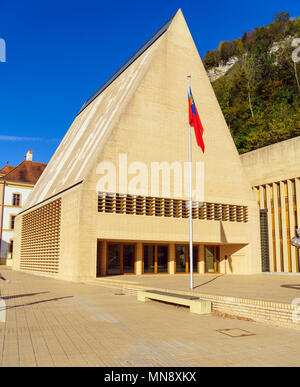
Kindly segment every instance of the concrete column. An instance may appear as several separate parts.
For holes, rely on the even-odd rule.
[[[265,209],[266,207],[264,197],[264,188],[265,187],[261,186],[259,188],[259,195],[260,201],[259,199],[260,209]]]
[[[200,274],[204,274],[205,270],[205,262],[204,264],[205,256],[204,245],[200,245],[199,248],[199,272]]]
[[[297,272],[296,255],[296,251],[294,247],[292,247],[290,242],[291,238],[295,236],[295,225],[294,210],[293,189],[293,184],[289,179],[287,183],[288,194],[289,214],[289,221],[290,235],[287,237],[289,238],[288,242],[288,246],[291,250],[291,272],[295,273]]]
[[[220,245],[220,263],[219,261],[220,268],[220,272],[221,274],[225,274],[225,256],[226,254],[224,250],[224,246]]]
[[[97,240],[97,255],[96,272],[96,277],[102,276],[101,275],[101,241]]]
[[[281,213],[281,219],[282,231],[283,251],[284,272],[289,272],[289,261],[288,257],[287,236],[287,220],[286,213],[285,192],[285,184],[282,182],[280,182],[280,193]]]
[[[280,245],[280,241],[279,222],[279,216],[278,201],[277,184],[273,183],[273,200],[274,210],[275,230],[275,238],[276,254],[276,258],[277,272],[281,272],[281,262]]]
[[[169,247],[169,273],[170,275],[174,275],[175,274],[175,270],[176,258],[175,244],[170,244]]]
[[[259,205],[260,208],[260,201],[261,203],[260,196],[260,189],[255,187],[254,186],[253,190],[255,198],[255,199]]]
[[[274,256],[273,241],[272,222],[272,214],[271,195],[271,190],[269,185],[266,185],[266,204],[268,212],[267,214],[268,222],[268,230],[269,250],[269,256],[270,268],[270,272],[274,272],[275,271],[274,264]]]
[[[100,257],[100,274],[101,276],[105,276],[106,275],[107,267],[107,243],[106,241],[102,241],[101,243],[101,247],[100,252],[101,250]]]
[[[143,244],[141,243],[137,243],[136,254],[136,275],[142,275],[143,273]]]
[[[201,247],[202,246],[198,245],[198,259],[197,268],[199,274],[200,272],[200,261],[201,251]]]

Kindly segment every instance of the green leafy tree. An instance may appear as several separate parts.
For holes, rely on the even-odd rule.
[[[213,82],[213,87],[230,130],[239,152],[242,153],[300,135],[300,88],[299,84],[300,74],[299,64],[293,62],[292,55],[291,38],[300,36],[300,17],[292,21],[289,14],[283,12],[275,16],[275,21],[267,26],[256,28],[252,31],[244,33],[243,37],[232,42],[221,42],[217,50],[212,54],[207,55],[208,63],[215,63],[219,64],[223,61],[234,55],[238,56],[238,62],[222,77]]]

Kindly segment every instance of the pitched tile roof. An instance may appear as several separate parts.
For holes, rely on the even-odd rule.
[[[0,180],[11,181],[23,183],[35,184],[37,182],[47,165],[47,164],[31,161],[24,160],[23,162],[22,162],[16,167],[9,172],[4,176],[0,178]]]
[[[0,175],[4,175],[8,173],[13,169],[15,168],[15,166],[7,165],[6,165],[1,169],[0,170]]]

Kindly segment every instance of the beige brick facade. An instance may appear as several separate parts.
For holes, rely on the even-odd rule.
[[[296,229],[300,227],[300,146],[300,137],[296,137],[282,142],[259,149],[245,154],[241,156],[242,163],[252,185],[261,210],[267,211],[268,223],[268,248],[269,272],[275,272],[296,273],[300,272],[299,250],[291,245],[291,239],[296,236]]]

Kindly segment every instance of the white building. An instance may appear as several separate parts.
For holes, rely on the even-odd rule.
[[[32,161],[32,151],[28,151],[26,155],[26,159],[17,166],[16,167],[7,165],[0,170],[0,264],[12,265],[13,250],[14,230],[15,217],[20,211],[34,187],[36,183],[46,167],[46,164]]]

